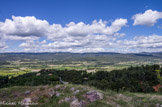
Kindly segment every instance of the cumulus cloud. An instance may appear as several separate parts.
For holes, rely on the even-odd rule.
[[[15,36],[11,36],[7,35],[9,36],[5,36],[3,37],[7,40],[11,40],[22,41],[29,41],[38,40],[39,38],[40,37],[31,36],[27,37]]]
[[[90,35],[104,35],[111,36],[117,32],[124,26],[126,26],[127,22],[127,19],[125,19],[119,18],[121,19],[117,19],[113,22],[112,22],[111,26],[107,26],[107,22],[105,21],[100,20],[98,21],[95,20],[91,23],[93,24],[86,24],[82,22],[77,23],[71,22],[64,27],[63,27],[59,24],[53,24],[50,28],[50,34],[48,34],[48,39],[53,40],[55,40],[59,38],[66,37],[84,37]]]
[[[99,34],[112,35],[117,32],[124,26],[126,25],[127,21],[127,19],[121,19],[123,18],[117,19],[113,22],[112,22],[111,26],[107,26],[107,22],[105,21],[100,20],[98,21],[95,20],[91,23],[93,24],[86,24],[82,22],[77,23],[71,22],[64,27],[63,28],[61,24],[53,24],[51,25],[45,20],[36,19],[34,16],[28,16],[24,17],[18,16],[19,17],[12,16],[12,19],[6,19],[5,22],[0,22],[0,32],[4,33],[5,35],[16,36],[26,37],[27,36],[38,36],[36,37],[46,36],[50,39],[56,39],[60,37],[71,36],[86,36],[90,34]]]
[[[74,23],[76,22],[71,22],[63,26],[60,24],[49,24],[46,20],[42,20],[38,19],[33,16],[28,16],[24,17],[18,16],[19,17],[12,16],[12,19],[7,19],[3,22],[0,22],[0,31],[4,36],[5,40],[8,40],[25,41],[19,45],[20,48],[24,48],[25,51],[32,51],[32,50],[36,51],[40,50],[55,51],[63,51],[61,50],[67,51],[71,51],[69,50],[76,51],[95,51],[104,50],[104,46],[107,44],[111,44],[110,42],[115,40],[125,35],[124,33],[118,33],[118,31],[120,31],[122,27],[126,26],[127,22],[127,19],[118,18],[111,23],[109,27],[107,21],[99,20],[100,21],[95,20],[90,24],[85,24],[84,22]],[[47,44],[46,40],[45,40],[41,42],[38,39],[43,37],[51,42]]]
[[[12,20],[10,19],[6,19],[5,22],[0,22],[0,32],[1,32],[7,35],[18,36],[23,36],[21,37],[30,36],[39,36],[37,37],[43,36],[45,35],[48,29],[49,23],[45,20],[41,20],[37,19],[33,16],[28,16],[24,17],[18,16],[19,17],[12,16]]]
[[[127,50],[131,52],[132,49],[134,52],[145,52],[143,51],[148,52],[158,52],[162,51],[162,36],[153,34],[154,35],[144,36],[137,36],[135,37],[131,40],[119,40],[114,44],[117,46],[121,48],[122,49],[123,49]]]
[[[133,53],[138,52],[158,52],[162,51],[162,36],[153,34],[154,35],[144,36],[137,36],[135,37],[131,40],[113,40],[113,38],[111,39],[104,35],[96,36],[97,37],[90,36],[84,40],[83,38],[79,43],[77,40],[72,42],[68,41],[63,41],[57,42],[59,41],[49,43],[45,40],[38,42],[40,41],[30,41],[20,44],[20,47],[24,49],[24,51],[29,52],[77,52],[81,53],[86,52],[120,52],[124,53],[133,52]]]
[[[148,51],[146,52],[153,51],[162,51],[162,36],[153,34],[154,35],[144,36],[137,36],[130,40],[121,40],[119,39],[125,35],[125,34],[118,31],[120,31],[122,27],[126,26],[127,22],[127,19],[125,19],[119,18],[113,21],[108,25],[107,21],[99,20],[100,21],[95,20],[90,24],[85,24],[84,22],[74,23],[76,22],[71,22],[63,26],[60,24],[50,24],[45,20],[36,19],[34,16],[21,17],[17,17],[13,16],[12,19],[7,19],[3,22],[0,22],[0,49],[4,49],[8,47],[7,46],[5,42],[7,40],[21,41],[20,45],[19,43],[19,48],[26,52],[80,52],[78,53],[87,52],[135,52]],[[143,14],[136,14],[134,17],[134,21],[135,19],[134,25],[145,25],[152,26],[159,18],[161,13],[156,11],[148,10]],[[156,18],[146,19],[145,20],[144,22],[143,22],[139,20],[144,19],[140,17],[145,17],[148,13],[148,11],[153,12]],[[157,18],[157,14],[159,14],[159,17]],[[151,22],[151,19],[155,20]]]
[[[162,18],[162,12],[154,11],[150,9],[148,10],[147,10],[143,13],[139,13],[134,15],[132,18],[134,21],[133,25],[135,25],[133,26],[139,25],[154,26],[154,25],[157,21],[157,20]]]
[[[4,35],[5,34],[0,33],[0,50],[6,49],[8,47],[5,42]]]

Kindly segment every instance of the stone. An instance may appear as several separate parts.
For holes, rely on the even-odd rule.
[[[103,99],[103,94],[95,91],[90,91],[88,92],[84,95],[83,96],[87,98],[90,102],[93,102],[100,99]]]
[[[73,101],[77,99],[76,96],[72,96],[71,99],[71,101]]]
[[[53,74],[50,74],[52,73],[48,74],[50,76]]]
[[[37,73],[36,76],[42,75],[41,74],[41,73]]]
[[[61,86],[60,85],[56,85],[55,88],[55,89],[59,89]]]
[[[61,87],[61,90],[67,89],[65,88],[68,86],[65,86]]]
[[[33,96],[32,99],[33,102],[38,102],[39,98],[38,96]]]
[[[62,94],[56,91],[55,93],[57,97],[58,97]]]
[[[160,104],[156,104],[156,107],[160,107]]]
[[[81,107],[81,105],[78,99],[76,99],[70,103],[70,107]]]
[[[89,103],[83,100],[81,102],[80,100],[81,107],[84,107]]]
[[[73,94],[77,94],[81,91],[79,90],[77,90],[73,92]]]
[[[98,97],[99,95],[99,99],[103,99],[103,94],[98,92],[97,93]]]
[[[71,98],[69,97],[65,97],[65,102],[70,102],[71,100]]]
[[[23,93],[26,95],[32,94],[31,93],[31,91],[28,90]]]
[[[60,99],[62,100],[59,100],[58,104],[60,104],[64,102],[64,99]]]
[[[55,93],[56,92],[52,89],[49,89],[48,94],[51,98]]]

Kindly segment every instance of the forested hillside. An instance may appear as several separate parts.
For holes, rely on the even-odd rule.
[[[140,92],[145,92],[145,93],[158,91],[158,93],[162,91],[160,87],[162,80],[161,75],[162,77],[162,68],[158,65],[147,65],[145,66],[129,67],[128,69],[118,70],[114,70],[110,72],[102,71],[89,73],[85,71],[69,70],[64,70],[46,69],[42,69],[40,72],[23,74],[16,77],[1,76],[0,79],[0,87],[21,86],[30,86],[47,85],[54,84],[52,85],[63,83],[60,81],[63,81],[74,84],[81,84],[86,85],[93,86],[99,89],[106,90],[108,89],[113,90],[118,92],[121,91]]]

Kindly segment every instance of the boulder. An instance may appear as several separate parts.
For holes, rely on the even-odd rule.
[[[60,104],[66,101],[63,100],[65,99],[60,99],[62,100],[59,100],[58,104]]]
[[[23,93],[26,95],[32,94],[31,93],[31,91],[28,90]]]
[[[61,86],[60,85],[56,85],[55,88],[55,89],[59,89]]]
[[[61,89],[62,90],[66,89],[67,86],[62,86]]]
[[[84,95],[83,96],[87,98],[90,102],[93,102],[100,99],[103,99],[103,94],[96,91],[90,91],[88,92]]]
[[[41,74],[42,73],[37,73],[36,76],[40,76]]]
[[[55,92],[52,88],[48,90],[48,94],[51,98],[55,93]]]
[[[81,102],[80,100],[81,107],[84,107],[89,103],[83,100]]]
[[[74,95],[79,93],[80,91],[81,90],[77,90],[73,92]]]
[[[70,107],[81,107],[81,104],[78,99],[76,99],[70,103]]]
[[[159,107],[160,105],[161,104],[156,104],[155,107]]]
[[[66,102],[70,102],[71,100],[71,98],[69,97],[65,97],[64,101]]]
[[[55,94],[58,98],[59,96],[62,94],[56,91]]]

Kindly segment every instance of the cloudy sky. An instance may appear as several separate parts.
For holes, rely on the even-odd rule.
[[[123,53],[148,52],[162,52],[162,0],[1,0],[0,3],[0,52],[76,52],[80,53],[87,52],[119,52]]]

